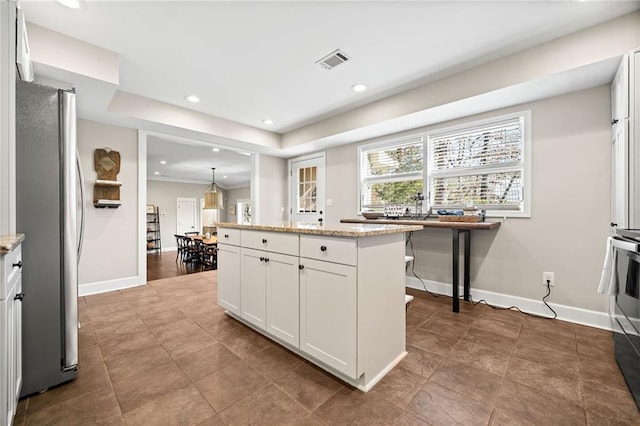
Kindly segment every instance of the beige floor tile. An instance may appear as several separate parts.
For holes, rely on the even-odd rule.
[[[454,321],[444,317],[437,316],[433,316],[426,321],[420,328],[439,335],[456,340],[462,337],[467,331],[471,327],[472,321]]]
[[[330,424],[376,425],[387,425],[391,424],[400,417],[403,411],[393,404],[377,396],[368,393],[364,393],[356,389],[348,388],[344,388],[337,393],[313,412],[323,420]]]
[[[164,425],[187,426],[195,425],[215,415],[214,411],[194,386],[190,384],[184,387],[173,390],[125,414],[124,417],[128,426]]]
[[[278,425],[293,424],[308,417],[311,413],[275,386],[272,384],[265,386],[228,408],[220,412],[220,417],[224,423],[232,425],[262,424],[267,425]]]
[[[473,322],[473,327],[480,329],[513,339],[518,339],[522,326],[522,322],[512,322],[507,318],[485,317],[480,317]]]
[[[503,378],[499,376],[468,365],[459,363],[451,360],[445,360],[443,364],[432,374],[430,381],[441,385],[449,389],[464,395],[471,399],[486,405],[493,407],[495,404],[502,388]]]
[[[113,339],[99,342],[100,349],[105,360],[109,360],[117,358],[128,353],[133,352],[155,346],[158,342],[153,335],[146,329],[144,331],[128,335],[123,335],[115,336]]]
[[[225,346],[235,354],[241,358],[244,359],[260,351],[262,351],[276,344],[268,340],[258,333],[245,327],[244,329],[234,328],[233,332],[218,338]]]
[[[285,376],[275,381],[276,385],[310,411],[314,411],[318,407],[336,393],[343,388],[343,384],[331,375],[315,366],[305,363]]]
[[[407,310],[406,315],[406,333],[407,335],[412,333],[428,320],[432,316],[424,314],[417,311],[411,310]]]
[[[266,378],[242,361],[238,361],[206,377],[195,382],[197,388],[215,410],[219,412],[225,409],[259,389],[267,385],[269,382]]]
[[[434,426],[441,425],[461,424],[466,425],[487,425],[491,415],[492,408],[470,399],[463,395],[448,389],[436,383],[429,381],[417,394],[409,404],[406,411],[425,421]]]
[[[170,306],[160,311],[149,312],[144,310],[139,312],[139,316],[144,324],[150,329],[157,328],[163,325],[177,322],[188,318],[181,310],[174,306]]]
[[[624,391],[628,391],[628,387],[620,369],[616,363],[598,361],[591,358],[581,358],[579,362],[581,378],[586,381],[600,384],[604,386],[613,387]]]
[[[560,320],[554,319],[553,320],[533,317],[531,316],[526,316],[523,326],[523,329],[529,329],[544,332],[550,332],[562,337],[570,339],[576,337],[576,325],[572,323]]]
[[[95,424],[118,424],[117,421],[121,419],[121,414],[119,406],[112,389],[109,386],[83,394],[35,412],[30,412],[27,417],[27,425],[76,425],[81,426]]]
[[[629,391],[605,385],[601,383],[587,381],[583,383],[584,395],[584,404],[588,413],[592,413],[592,417],[603,417],[640,424],[640,413]]]
[[[217,343],[200,350],[176,359],[176,362],[179,366],[192,381],[196,381],[202,378],[214,373],[227,366],[240,360],[238,357],[221,344]]]
[[[521,333],[519,343],[523,345],[528,345],[535,344],[566,352],[570,354],[577,354],[577,348],[575,339],[560,336],[554,331],[542,331],[528,328],[524,328]]]
[[[529,425],[586,425],[586,420],[585,412],[581,405],[574,403],[562,398],[550,398],[548,393],[539,391],[523,385],[505,379],[502,390],[496,405],[496,410],[494,414],[493,424],[500,425],[524,424]]]
[[[176,322],[165,324],[152,329],[151,330],[154,335],[174,359],[196,352],[206,347],[216,344],[217,340],[200,328],[192,320],[187,319]]]
[[[274,345],[254,354],[251,354],[245,358],[245,362],[250,365],[269,380],[274,381],[283,376],[289,373],[303,364],[302,359],[281,347]]]
[[[576,371],[561,364],[547,363],[543,364],[527,360],[513,357],[511,360],[507,371],[505,377],[513,381],[536,389],[551,395],[555,395],[580,404],[582,403],[582,393],[580,376]]]
[[[417,347],[424,350],[436,353],[442,356],[446,356],[457,342],[457,338],[449,338],[432,332],[423,328],[419,328],[407,337],[407,344]]]
[[[475,337],[464,337],[458,341],[448,355],[449,358],[461,363],[467,364],[485,371],[502,376],[506,373],[509,361],[511,358],[513,349],[509,349],[515,342],[511,344],[501,343],[493,341],[489,338],[485,340],[481,337],[473,336]],[[501,337],[497,335],[492,335],[495,337]],[[488,335],[493,333],[485,333]]]
[[[396,365],[380,382],[379,382],[368,392],[380,397],[404,410],[409,403],[416,394],[427,381],[425,377],[414,373]]]
[[[443,361],[444,357],[435,353],[427,351],[411,345],[407,345],[406,349],[408,353],[398,365],[414,373],[422,376],[426,378],[430,377]]]
[[[169,362],[135,375],[126,378],[118,382],[113,383],[114,389],[122,410],[125,415],[129,412],[171,392],[187,385],[190,381],[178,367],[175,363]]]
[[[29,399],[29,413],[33,413],[40,410],[102,388],[110,387],[109,377],[99,349],[96,345],[90,348],[86,348],[80,353],[79,364],[79,370],[75,379],[63,384],[50,389],[42,394],[36,394]]]
[[[153,368],[171,361],[171,357],[166,352],[158,343],[156,346],[129,353],[118,358],[106,361],[106,365],[109,372],[110,377],[113,382],[116,382],[139,373],[147,371]]]

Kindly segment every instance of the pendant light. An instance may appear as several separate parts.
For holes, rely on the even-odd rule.
[[[212,168],[212,183],[205,193],[204,209],[224,209],[223,204],[223,194],[215,183],[215,168]]]

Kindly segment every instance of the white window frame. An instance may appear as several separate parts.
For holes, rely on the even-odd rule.
[[[531,217],[532,184],[531,125],[531,110],[526,110],[469,122],[454,126],[435,128],[428,131],[396,138],[361,145],[358,147],[357,168],[358,189],[357,190],[359,215],[362,211],[362,189],[364,183],[361,170],[362,164],[361,158],[362,152],[408,142],[412,139],[422,138],[423,144],[423,188],[425,199],[423,211],[430,208],[430,180],[432,176],[429,167],[429,160],[431,153],[430,138],[448,133],[455,133],[500,122],[517,118],[523,118],[523,143],[522,160],[519,167],[522,171],[523,197],[521,209],[499,209],[486,211],[486,217],[516,217],[527,218]],[[503,170],[514,170],[513,164],[503,167],[497,166],[487,167],[486,171],[495,172]]]
[[[423,182],[423,192],[425,189],[424,184],[426,181],[426,170],[425,155],[427,147],[426,144],[426,137],[422,134],[416,134],[397,138],[365,144],[358,146],[357,155],[357,180],[358,212],[359,216],[363,212],[362,203],[362,188],[364,183],[361,169],[362,163],[361,159],[363,151],[367,151],[389,147],[404,144],[409,144],[413,142],[421,142],[423,146],[423,168],[422,173],[409,173],[402,175],[397,175],[396,178],[374,178],[367,181],[384,182],[389,182],[409,180],[403,178],[421,174]]]

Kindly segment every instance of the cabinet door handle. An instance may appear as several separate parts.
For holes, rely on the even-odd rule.
[[[23,265],[21,260],[16,263],[13,263],[12,266],[15,267],[22,268],[22,264]]]
[[[228,239],[230,237],[228,236],[230,235],[226,234],[225,233],[224,238]]]
[[[304,265],[301,264],[298,266],[299,270],[300,270],[304,269]]]
[[[264,257],[260,257],[259,259],[261,262],[265,260],[265,258]]]
[[[19,293],[17,293],[14,298],[14,300],[18,300],[22,301],[24,299],[25,293],[23,292]]]
[[[267,243],[267,239],[262,239],[262,243],[265,244]]]
[[[271,260],[269,258],[265,258],[265,263],[267,263]]]
[[[322,252],[326,252],[327,251],[327,247],[323,245],[323,246],[320,247],[320,249]]]

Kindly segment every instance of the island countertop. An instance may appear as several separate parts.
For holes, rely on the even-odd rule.
[[[273,222],[257,224],[243,224],[224,222],[216,223],[217,228],[229,228],[268,231],[290,233],[306,234],[330,236],[345,237],[363,237],[399,233],[422,230],[423,226],[411,225],[389,224],[357,223],[359,224],[334,223],[296,222],[284,221],[282,222]]]
[[[0,255],[4,255],[10,252],[20,243],[25,239],[25,235],[21,233],[17,234],[5,235],[0,235]]]

